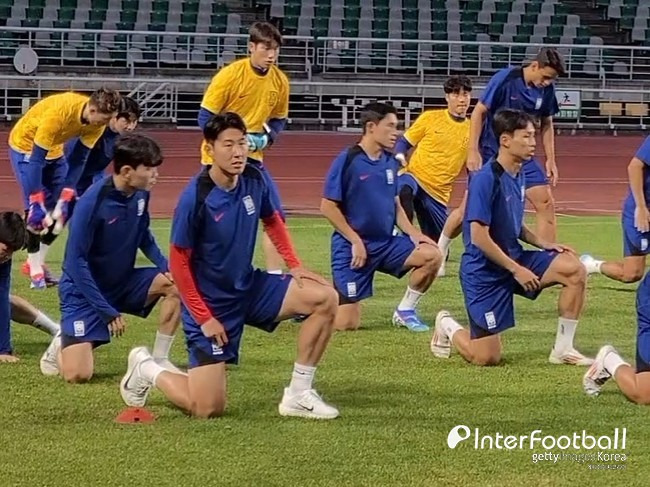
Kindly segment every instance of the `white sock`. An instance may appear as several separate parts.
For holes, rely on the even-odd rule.
[[[316,367],[308,366],[295,363],[290,384],[289,387],[291,394],[296,395],[313,388],[312,387],[312,383],[315,375]]]
[[[441,234],[438,241],[438,246],[441,252],[443,259],[443,266],[446,259],[447,252],[452,242],[452,240],[447,237],[444,233],[441,233]]]
[[[148,358],[139,364],[140,372],[144,378],[148,379],[151,383],[155,385],[157,378],[162,372],[166,371],[163,367],[158,364],[153,358]]]
[[[60,331],[60,326],[40,311],[39,311],[35,319],[32,324],[36,328],[47,332],[53,336]]]
[[[41,242],[40,245],[40,249],[39,253],[40,257],[40,262],[42,266],[45,265],[46,259],[47,254],[50,248],[50,245],[45,244]]]
[[[171,347],[174,339],[174,335],[166,335],[161,333],[157,330],[152,355],[154,359],[164,359],[168,358]]]
[[[266,270],[267,274],[280,275],[284,274],[283,273],[282,269],[273,269],[271,270]]]
[[[414,290],[408,286],[404,296],[398,306],[398,311],[410,311],[415,310],[420,300],[424,294]]]
[[[573,341],[578,321],[577,320],[560,317],[558,319],[558,328],[554,348],[557,353],[569,352],[573,348]]]
[[[441,322],[442,327],[446,335],[452,340],[454,334],[459,331],[463,329],[463,327],[451,317],[448,316],[442,319]]]
[[[595,268],[597,272],[602,274],[602,272],[601,268],[605,261],[600,260],[596,260],[595,263]]]
[[[34,253],[28,253],[28,262],[30,269],[30,276],[42,275],[43,271],[40,256],[40,252]]]
[[[619,354],[614,352],[610,352],[605,356],[604,361],[604,365],[606,370],[614,377],[618,368],[623,365],[630,366],[627,362],[625,362]]]

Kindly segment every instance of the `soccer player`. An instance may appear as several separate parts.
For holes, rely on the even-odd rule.
[[[449,224],[456,230],[448,236],[443,232],[448,216],[447,206],[451,196],[453,183],[466,163],[469,134],[469,121],[466,116],[470,104],[472,87],[469,77],[461,75],[450,76],[443,86],[447,105],[446,109],[424,111],[415,122],[395,144],[396,157],[405,167],[399,177],[400,202],[411,222],[415,213],[423,233],[438,243],[442,256],[446,257],[451,240],[457,236],[460,230],[462,217],[460,211],[451,212],[456,223]],[[445,258],[437,272],[439,276],[445,275]],[[406,153],[415,145],[415,149],[407,164]]]
[[[213,117],[205,126],[203,133],[214,162],[192,179],[181,195],[173,217],[171,240],[170,267],[182,297],[182,318],[189,357],[188,376],[172,373],[159,366],[144,347],[134,348],[129,356],[128,369],[121,383],[121,394],[128,406],[144,406],[150,388],[155,385],[171,402],[194,416],[203,417],[222,416],[226,405],[226,364],[237,364],[244,323],[271,333],[281,321],[297,315],[305,315],[298,338],[297,358],[290,385],[285,390],[278,409],[281,415],[333,420],[338,414],[337,409],[325,403],[313,388],[312,384],[317,365],[328,343],[336,310],[336,293],[322,278],[304,269],[296,255],[286,228],[265,177],[257,165],[245,163],[248,151],[245,123],[239,115],[228,112]],[[292,274],[274,275],[253,268],[252,261],[260,218]]]
[[[630,401],[639,404],[650,405],[650,273],[647,273],[638,288],[636,296],[637,332],[636,369],[624,360],[615,348],[610,345],[603,346],[599,351],[592,366],[588,369],[583,378],[583,387],[586,393],[591,396],[598,396],[605,383],[612,377],[619,388]]]
[[[10,321],[31,325],[53,335],[58,332],[58,325],[24,299],[10,294],[12,256],[14,252],[24,247],[26,239],[26,230],[24,220],[18,213],[10,212],[0,212],[0,363],[12,363],[20,360],[13,353],[11,334]]]
[[[622,217],[621,221],[623,232],[623,260],[607,261],[597,260],[590,255],[582,255],[581,260],[586,269],[588,274],[600,273],[614,280],[626,283],[633,283],[642,279],[645,268],[646,256],[650,251],[650,212],[647,207],[650,202],[650,137],[647,137],[628,165],[629,190],[623,205]]]
[[[101,137],[94,145],[84,165],[71,166],[66,177],[66,187],[74,187],[76,198],[82,196],[92,183],[102,179],[105,175],[105,170],[112,160],[115,142],[119,136],[134,130],[137,125],[140,114],[140,108],[137,102],[129,97],[122,97],[117,115],[106,126]],[[47,269],[44,258],[49,247],[43,240],[47,240],[51,244],[59,233],[54,233],[54,228],[50,228],[41,241],[41,253],[43,257],[41,264]],[[64,154],[67,159],[74,157],[74,150],[79,141],[79,137],[75,137],[64,144]],[[67,206],[67,215],[64,215],[63,224],[72,216],[75,200],[72,199]],[[24,262],[21,272],[29,277],[30,273],[29,262]],[[45,273],[51,277],[52,273]]]
[[[101,135],[106,124],[118,111],[120,96],[115,90],[99,89],[89,96],[71,92],[62,93],[49,96],[38,102],[23,115],[11,131],[9,137],[9,155],[16,178],[22,190],[28,231],[27,246],[31,283],[32,289],[44,289],[49,285],[56,285],[58,281],[43,264],[50,245],[54,239],[54,231],[48,231],[53,224],[58,229],[62,228],[65,208],[74,196],[74,189],[65,185],[68,167],[83,166],[92,148]],[[68,157],[63,157],[63,143],[76,136],[80,138]]]
[[[559,319],[556,340],[548,361],[555,364],[589,365],[593,362],[574,349],[573,339],[584,302],[587,273],[574,252],[564,245],[547,242],[527,228],[524,221],[525,179],[523,165],[534,153],[536,144],[534,118],[524,112],[506,109],[495,115],[493,132],[501,144],[497,157],[489,160],[470,178],[466,211],[463,223],[463,238],[466,249],[461,259],[460,280],[470,324],[469,330],[462,327],[445,310],[438,312],[431,348],[434,355],[443,358],[450,357],[451,343],[468,362],[478,365],[494,365],[500,363],[502,351],[500,334],[515,325],[513,302],[515,293],[534,300],[544,288],[557,284],[563,285],[558,302]],[[542,250],[523,250],[520,240]]]
[[[555,187],[558,177],[558,171],[555,159],[553,117],[559,110],[553,83],[558,76],[564,75],[565,69],[562,57],[555,48],[542,48],[534,61],[523,67],[510,67],[502,69],[492,77],[471,115],[470,134],[467,163],[469,171],[477,171],[482,163],[496,156],[499,149],[499,142],[493,130],[493,121],[496,113],[505,108],[521,110],[534,117],[536,128],[540,128],[546,159],[545,170],[533,156],[523,164],[523,171],[525,175],[526,197],[536,209],[536,234],[548,242],[554,242],[556,238],[556,226],[554,204],[549,182]]]
[[[75,383],[89,381],[94,372],[93,349],[110,341],[110,336],[121,337],[127,325],[122,313],[147,317],[158,300],[162,298],[159,329],[154,346],[154,354],[163,367],[173,368],[167,357],[180,319],[180,297],[168,271],[168,262],[161,252],[149,228],[149,191],[157,178],[158,168],[163,162],[161,151],[156,142],[143,135],[132,134],[121,137],[115,146],[113,160],[114,174],[92,185],[75,204],[75,216],[71,220],[63,265],[63,274],[59,288],[62,333],[54,339],[41,360],[41,371],[46,375],[61,375],[66,381]],[[155,267],[134,268],[138,248],[154,263]]]
[[[374,273],[378,271],[400,278],[412,270],[405,295],[393,314],[392,323],[416,332],[428,331],[429,327],[420,320],[415,307],[434,280],[441,261],[441,254],[433,241],[413,226],[400,204],[396,177],[400,164],[388,150],[396,144],[398,120],[395,107],[381,103],[370,103],[363,108],[360,117],[363,134],[359,144],[345,150],[335,159],[326,177],[321,211],[334,227],[331,243],[331,261],[334,285],[340,296],[335,326],[337,330],[355,330],[361,325],[361,301],[372,296]],[[395,224],[403,231],[403,235],[392,235]]]
[[[249,163],[257,164],[266,180],[276,207],[280,209],[280,214],[284,220],[278,188],[263,164],[263,151],[275,142],[280,132],[284,129],[288,115],[289,99],[289,82],[287,77],[276,64],[283,39],[277,28],[269,22],[255,22],[250,28],[248,45],[250,57],[238,60],[224,67],[214,76],[203,97],[198,118],[199,126],[203,129],[214,114],[228,111],[237,113],[244,119],[247,129],[247,139],[250,151]],[[282,273],[283,260],[276,250],[269,237],[265,235],[262,242],[266,260],[266,268],[270,273]],[[207,142],[202,142],[202,164],[211,164],[213,160]]]

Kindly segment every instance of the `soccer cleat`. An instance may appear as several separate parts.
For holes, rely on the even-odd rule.
[[[430,344],[431,351],[434,356],[440,358],[449,358],[451,353],[451,341],[444,329],[442,325],[442,318],[451,317],[449,311],[441,310],[436,316],[434,332]]]
[[[426,324],[421,321],[414,310],[395,310],[393,315],[392,320],[393,325],[400,327],[404,327],[413,332],[425,332],[429,330],[429,328]]]
[[[177,374],[184,374],[186,373],[179,369],[167,358],[155,358],[154,361],[164,369],[169,372]]]
[[[42,275],[45,282],[46,287],[58,286],[60,280],[54,276],[47,266],[43,265],[43,273]],[[34,281],[30,274],[31,274],[29,262],[25,261],[21,268],[21,273],[24,275],[29,277]],[[32,289],[36,288],[41,289],[41,287],[36,287],[32,285]]]
[[[583,366],[589,366],[593,364],[594,360],[585,356],[573,348],[563,352],[564,353],[557,353],[554,348],[553,348],[549,357],[549,362],[552,364],[563,364]]]
[[[332,406],[325,403],[317,392],[312,389],[307,390],[300,394],[291,396],[289,388],[285,388],[282,400],[278,407],[279,414],[282,416],[288,416],[301,417],[315,419],[333,419],[339,417],[339,411]]]
[[[595,397],[599,395],[604,384],[611,378],[611,374],[606,369],[604,363],[605,356],[610,353],[616,353],[616,350],[611,345],[606,345],[600,349],[592,365],[583,376],[583,388],[586,394],[590,396]]]
[[[603,263],[595,259],[590,255],[585,254],[580,257],[580,261],[586,269],[588,275],[592,274],[599,273],[599,266]]]
[[[55,376],[59,375],[58,355],[61,348],[61,332],[59,330],[52,340],[45,352],[43,354],[40,360],[40,369],[43,375],[48,376]]]
[[[120,392],[124,401],[128,406],[137,407],[141,407],[145,405],[147,397],[153,385],[150,381],[143,377],[140,371],[140,367],[143,362],[147,360],[152,360],[150,353],[146,347],[138,347],[131,350],[129,354],[127,370],[120,383]]]
[[[30,276],[30,288],[33,289],[39,290],[43,290],[47,288],[47,285],[45,279],[44,274],[36,274],[38,275]]]

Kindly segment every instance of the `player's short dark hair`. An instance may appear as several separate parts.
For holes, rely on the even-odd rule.
[[[18,213],[10,211],[0,212],[0,242],[6,245],[10,251],[14,252],[25,247],[27,236],[27,231],[23,217]]]
[[[559,76],[563,76],[566,74],[566,70],[564,60],[562,55],[555,48],[547,47],[543,47],[536,56],[536,60],[540,68],[550,67],[556,71]]]
[[[218,139],[219,135],[227,129],[235,129],[240,130],[244,135],[247,132],[245,123],[241,117],[236,113],[232,112],[226,112],[212,116],[203,129],[203,135],[206,142],[211,143]]]
[[[119,173],[122,167],[130,167],[136,170],[139,166],[152,167],[160,166],[163,162],[163,158],[161,149],[157,142],[148,136],[141,134],[127,134],[119,137],[115,144],[113,160],[115,174]]]
[[[100,113],[107,114],[118,112],[120,108],[121,96],[118,91],[106,88],[100,88],[91,94],[89,104],[97,108]]]
[[[364,134],[366,133],[367,123],[378,123],[388,115],[393,114],[397,115],[397,109],[392,105],[386,103],[372,102],[363,107],[360,113],[360,123]]]
[[[468,76],[464,75],[452,75],[444,82],[443,89],[445,94],[460,93],[461,90],[467,92],[472,92],[472,84],[471,80]]]
[[[249,42],[256,44],[263,43],[265,44],[270,48],[283,46],[283,39],[281,33],[275,25],[270,22],[264,21],[262,22],[256,22],[251,25],[249,32]]]
[[[140,119],[141,110],[138,102],[134,99],[125,95],[121,100],[118,112],[116,118],[124,118],[130,121],[134,121]]]
[[[503,134],[513,134],[517,130],[522,130],[527,128],[530,123],[534,125],[534,118],[530,115],[520,110],[504,109],[496,113],[493,122],[493,130],[498,141]]]

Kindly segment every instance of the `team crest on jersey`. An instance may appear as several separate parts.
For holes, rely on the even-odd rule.
[[[215,343],[212,343],[211,345],[212,351],[212,355],[222,355],[224,350]]]
[[[536,100],[535,109],[538,110],[540,109],[542,105],[542,101],[543,101],[541,97],[538,97]]]
[[[268,95],[268,105],[272,107],[276,105],[278,98],[278,91],[270,91]]]
[[[244,197],[242,201],[243,201],[246,211],[248,215],[251,215],[255,213],[255,205],[253,200],[251,196],[249,195],[248,195]]]
[[[492,329],[496,327],[497,323],[496,324],[496,319],[494,313],[495,312],[490,311],[484,314],[486,322],[488,329]]]
[[[74,335],[74,336],[79,337],[83,337],[85,334],[85,323],[83,320],[73,321]]]
[[[387,169],[386,172],[386,176],[387,184],[392,185],[394,184],[394,173],[392,169]]]
[[[641,249],[642,251],[646,251],[648,248],[648,239],[646,238],[642,238],[641,241]]]
[[[139,198],[137,204],[137,215],[138,217],[143,215],[145,207],[145,201],[143,198]]]

